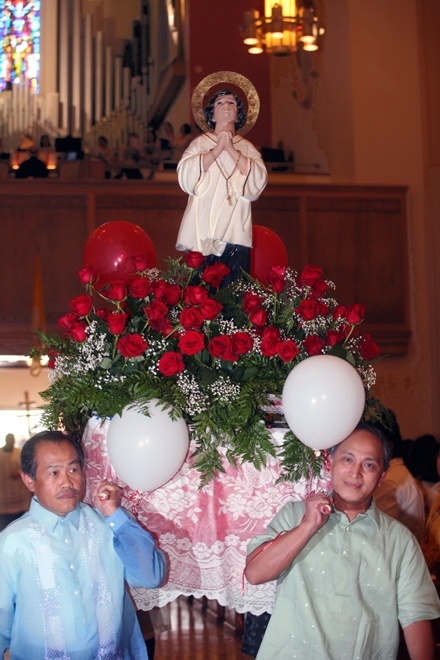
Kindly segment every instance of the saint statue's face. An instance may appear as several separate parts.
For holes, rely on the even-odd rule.
[[[224,95],[217,98],[214,104],[213,117],[213,121],[218,129],[218,125],[225,125],[231,123],[235,123],[237,121],[238,115],[237,103],[233,95]]]

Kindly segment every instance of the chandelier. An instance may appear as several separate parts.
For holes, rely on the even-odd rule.
[[[264,16],[260,16],[260,11],[253,9],[245,12],[244,19],[244,24],[241,29],[244,43],[249,47],[248,52],[252,54],[259,54],[265,51],[276,56],[286,56],[299,50],[310,51],[316,51],[319,47],[318,41],[324,30],[320,25],[313,0],[264,0]]]

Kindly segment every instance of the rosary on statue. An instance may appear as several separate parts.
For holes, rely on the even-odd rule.
[[[229,186],[230,186],[229,182],[232,177],[237,169],[241,154],[239,151],[238,156],[235,165],[231,173],[228,176],[221,166],[218,159],[214,155],[213,150],[211,150],[211,154],[213,155],[215,163],[219,169],[221,174],[225,180],[226,186],[226,198],[230,206],[233,204],[232,193]]]

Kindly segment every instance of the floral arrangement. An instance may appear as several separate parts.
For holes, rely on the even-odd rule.
[[[359,372],[367,392],[366,414],[374,415],[380,404],[370,392],[376,378],[373,365],[379,356],[379,350],[370,335],[359,332],[365,309],[359,304],[343,306],[333,298],[334,283],[324,279],[320,268],[308,265],[299,275],[289,267],[271,267],[263,283],[247,276],[222,288],[221,283],[230,271],[225,264],[206,265],[201,253],[189,252],[178,260],[168,260],[166,272],[148,268],[144,256],[133,257],[137,276],[130,282],[112,281],[102,287],[90,268],[79,270],[79,278],[86,291],[70,302],[71,310],[58,321],[66,337],[41,335],[41,346],[32,350],[33,357],[48,353],[50,360],[50,387],[43,393],[43,422],[50,428],[64,428],[80,437],[90,416],[110,417],[132,403],[146,404],[151,398],[158,398],[171,415],[180,415],[187,421],[195,444],[195,467],[200,471],[202,483],[206,483],[222,468],[220,446],[231,463],[250,461],[259,469],[275,451],[269,433],[271,402],[280,398],[286,377],[298,362],[314,355],[327,354],[338,356],[350,362]],[[288,430],[280,454],[283,467],[283,479],[292,480],[319,473],[326,452],[315,452],[304,445]]]

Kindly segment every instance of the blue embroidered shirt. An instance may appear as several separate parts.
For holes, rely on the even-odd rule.
[[[136,617],[134,607],[126,590],[125,581],[132,587],[157,588],[163,580],[166,563],[163,553],[155,547],[152,536],[140,526],[121,508],[106,519],[90,505],[82,504],[62,518],[43,508],[34,497],[29,511],[6,528],[0,535],[0,655],[10,648],[11,660],[39,659],[88,660],[104,659],[109,660],[147,658],[146,648]]]

